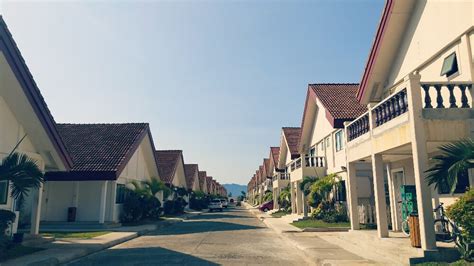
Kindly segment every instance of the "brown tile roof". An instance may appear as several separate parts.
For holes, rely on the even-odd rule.
[[[299,127],[283,127],[282,129],[289,148],[292,156],[299,156],[298,149],[301,133],[301,128]]]
[[[202,192],[204,189],[204,183],[207,175],[206,171],[199,171],[198,173],[200,188]]]
[[[154,153],[156,154],[156,158],[159,174],[163,182],[170,184],[173,182],[174,175],[178,166],[179,161],[182,156],[182,150],[158,150]]]
[[[114,180],[124,167],[137,148],[144,137],[149,131],[149,125],[146,123],[126,123],[124,124],[57,124],[57,128],[69,154],[71,157],[74,165],[70,172],[49,172],[45,178],[48,180]]]
[[[270,174],[269,173],[269,166],[270,160],[268,158],[264,158],[263,163],[263,169],[264,177],[266,178],[270,176],[272,175]]]
[[[328,83],[324,84],[310,84],[309,86],[324,106],[334,119],[347,120],[353,120],[367,111],[367,107],[361,104],[357,101],[356,94],[359,84],[351,83]]]
[[[185,176],[186,180],[187,188],[192,190],[195,180],[198,175],[198,165],[196,164],[184,164]],[[199,180],[196,181],[199,182]]]
[[[274,166],[276,169],[279,161],[279,157],[280,147],[270,147],[271,153],[271,157],[270,157],[273,161]],[[271,170],[273,170],[272,168]]]
[[[208,193],[210,193],[212,189],[212,176],[206,176],[207,189]]]

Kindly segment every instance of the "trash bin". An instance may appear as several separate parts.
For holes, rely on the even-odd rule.
[[[77,208],[75,207],[70,207],[68,208],[68,212],[67,221],[70,222],[75,222],[76,218],[76,214]]]
[[[408,222],[409,226],[410,235],[410,239],[412,247],[416,247],[419,248],[421,247],[421,239],[420,232],[419,219],[418,214],[410,214]]]

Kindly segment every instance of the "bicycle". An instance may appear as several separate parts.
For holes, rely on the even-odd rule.
[[[435,218],[434,224],[435,228],[436,240],[441,242],[450,243],[456,240],[458,235],[460,235],[460,231],[454,223],[452,222],[446,217],[444,207],[443,208],[444,203],[440,203],[433,211],[436,213],[439,212],[440,214],[440,218],[436,219]]]
[[[401,204],[405,211],[408,215],[406,217],[402,222],[401,225],[401,229],[403,233],[407,236],[410,236],[410,233],[408,221],[409,216],[407,208],[405,204],[403,204],[403,201],[400,201],[397,203]]]

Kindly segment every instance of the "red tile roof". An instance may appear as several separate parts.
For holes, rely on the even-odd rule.
[[[367,106],[362,105],[358,102],[356,97],[356,93],[358,89],[358,84],[352,83],[353,84],[329,83],[324,84],[310,84],[309,86],[316,96],[321,102],[326,109],[334,119],[343,120],[353,120],[367,111]]]
[[[204,183],[207,175],[206,171],[199,171],[198,173],[199,181],[199,185],[202,192],[204,189]]]
[[[179,161],[182,157],[182,150],[158,150],[154,153],[156,154],[156,158],[159,174],[162,181],[168,184],[172,183]]]
[[[124,124],[57,124],[58,131],[74,164],[73,168],[67,172],[50,172],[44,177],[48,180],[112,180],[116,179],[147,133],[149,133],[149,125],[146,123],[126,123]]]
[[[185,176],[186,180],[187,188],[192,190],[195,181],[199,182],[199,180],[195,180],[198,175],[198,165],[196,164],[184,164]]]
[[[301,128],[299,127],[283,127],[282,129],[289,148],[291,153],[292,157],[297,156],[299,156],[298,149],[301,133]]]
[[[271,157],[270,157],[273,161],[274,166],[276,169],[279,161],[279,157],[280,147],[270,147],[271,155]],[[273,170],[272,168],[271,170]]]
[[[263,163],[263,169],[264,177],[266,178],[270,176],[271,176],[269,166],[270,160],[268,158],[264,158]]]

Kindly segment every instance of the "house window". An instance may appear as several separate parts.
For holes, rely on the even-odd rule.
[[[468,171],[466,170],[458,176],[458,182],[455,189],[454,193],[465,193],[470,186],[469,182],[469,178]],[[448,194],[450,193],[450,189],[448,185],[446,184],[440,184],[442,185],[438,186],[438,193],[441,194]]]
[[[326,147],[330,147],[330,137],[327,137],[325,140],[326,144]]]
[[[339,151],[343,149],[343,131],[341,130],[335,133],[335,139],[336,151]]]
[[[446,75],[446,77],[448,77],[458,72],[458,65],[456,55],[456,53],[454,52],[444,59],[444,60],[440,76]]]
[[[322,152],[323,150],[324,152],[325,146],[324,141],[321,141],[320,144]]]
[[[0,204],[7,204],[8,196],[8,181],[4,180],[6,181],[0,181]]]
[[[120,204],[124,203],[125,200],[128,194],[128,191],[125,185],[126,184],[117,184],[116,191],[116,204]]]

